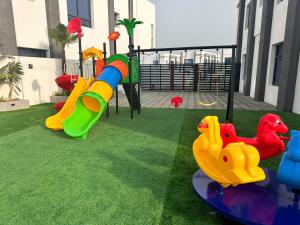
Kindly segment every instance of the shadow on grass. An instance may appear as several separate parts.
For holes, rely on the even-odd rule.
[[[136,112],[134,115],[134,119],[130,119],[129,108],[119,107],[119,114],[114,113],[114,107],[111,107],[110,117],[106,118],[104,114],[101,118],[101,122],[108,123],[113,126],[123,128],[127,130],[148,135],[153,137],[167,140],[174,141],[174,137],[178,138],[178,136],[170,135],[170,132],[178,133],[181,127],[185,110],[165,109],[160,109],[148,108],[142,109],[140,116]],[[96,124],[95,128],[96,127],[102,124]]]
[[[182,129],[170,177],[164,206],[164,210],[161,219],[161,224],[183,224],[187,225],[192,224],[199,224],[203,225],[208,224],[218,224],[218,221],[215,215],[211,213],[212,210],[201,200],[198,198],[193,189],[192,182],[192,177],[198,168],[197,164],[195,162],[192,151],[192,144],[199,134],[197,130],[197,126],[201,119],[207,115],[218,115],[221,120],[225,118],[224,111],[208,110],[189,110],[191,111],[186,111]]]
[[[155,165],[163,167],[168,167],[166,166],[170,165],[170,158],[173,158],[173,155],[164,153],[162,152],[152,151],[154,150],[146,147],[142,151],[135,149],[134,149],[127,151],[131,156],[140,161],[143,162],[147,163],[151,165]]]
[[[151,168],[142,163],[138,163],[129,157],[123,158],[125,157],[120,157],[110,152],[102,151],[100,155],[111,161],[113,165],[108,171],[114,176],[118,178],[121,182],[127,186],[137,190],[137,191],[145,189],[151,191],[154,197],[162,203],[163,203],[165,195],[165,189],[167,184],[167,180],[169,172],[167,169],[159,170],[155,165]],[[169,156],[165,155],[165,159],[160,159],[160,161],[168,161]],[[163,156],[160,154],[154,157],[156,158]],[[158,152],[153,152],[153,156]],[[152,163],[151,161],[147,164]],[[136,150],[132,152],[137,152]],[[139,196],[142,198],[144,196]]]

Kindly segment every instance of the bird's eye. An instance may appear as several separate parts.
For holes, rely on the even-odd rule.
[[[279,120],[278,121],[277,119],[276,124],[281,125],[282,122]]]

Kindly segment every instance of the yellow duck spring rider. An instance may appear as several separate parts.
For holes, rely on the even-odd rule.
[[[206,116],[197,127],[201,134],[193,143],[193,153],[196,161],[203,172],[213,180],[219,183],[224,187],[227,187],[231,185],[236,186],[236,185],[261,181],[265,179],[265,172],[258,166],[260,159],[258,151],[255,147],[246,144],[242,142],[228,144],[225,148],[222,148],[223,143],[220,133],[220,127],[217,116]]]

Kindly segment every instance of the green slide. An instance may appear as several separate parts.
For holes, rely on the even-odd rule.
[[[107,105],[103,98],[98,95],[98,94],[91,92],[86,92],[80,96],[78,101],[77,101],[75,109],[69,118],[65,120],[63,124],[64,130],[69,136],[78,138],[85,139],[90,128],[92,128],[105,110]],[[92,98],[98,101],[100,106],[101,106],[99,112],[95,112],[90,110],[83,105],[82,100],[83,96],[87,96]]]

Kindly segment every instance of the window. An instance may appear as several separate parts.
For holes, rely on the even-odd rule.
[[[275,60],[274,65],[273,78],[272,85],[278,86],[279,85],[281,69],[282,60],[283,48],[283,44],[281,43],[277,45],[276,46]]]
[[[184,62],[184,64],[193,64],[193,59],[185,59]]]
[[[250,15],[250,5],[248,4],[246,8],[246,13],[245,17],[246,15],[245,20],[245,29],[248,29],[250,20],[249,16],[250,18],[249,13]]]
[[[114,12],[114,23],[116,28],[117,26],[117,24],[120,18],[120,14],[118,12]]]
[[[68,15],[68,19],[70,20],[75,17],[79,17],[81,19],[82,23],[83,26],[88,27],[92,27],[91,18],[91,4],[90,0],[69,0],[67,1]]]
[[[36,49],[28,48],[18,47],[18,56],[36,57],[46,58],[47,56],[47,50],[40,49]]]

